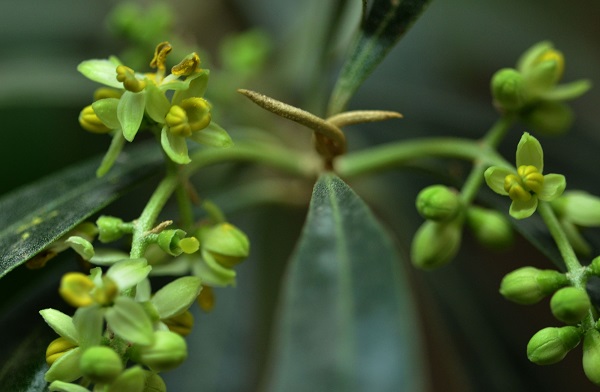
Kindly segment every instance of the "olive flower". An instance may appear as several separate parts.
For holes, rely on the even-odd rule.
[[[200,59],[196,53],[192,53],[172,68],[170,74],[166,75],[166,58],[171,50],[171,45],[167,42],[158,44],[150,66],[156,69],[155,73],[141,74],[122,64],[114,57],[104,60],[90,60],[82,62],[78,67],[79,71],[90,79],[123,92],[117,97],[108,97],[97,100],[90,106],[85,108],[80,115],[80,122],[85,129],[97,133],[105,133],[114,131],[114,141],[107,155],[107,161],[99,171],[100,175],[106,172],[119,153],[125,140],[132,142],[139,130],[146,115],[150,125],[157,125],[161,132],[161,143],[164,150],[171,160],[180,164],[186,164],[190,162],[187,145],[188,138],[195,142],[215,147],[227,147],[233,143],[225,130],[211,121],[211,106],[203,97],[208,80],[209,70],[199,69]],[[166,94],[167,90],[175,90],[170,101]]]
[[[539,141],[528,133],[524,133],[517,147],[516,158],[517,170],[494,166],[487,169],[484,174],[487,185],[495,192],[501,195],[507,195],[511,198],[510,215],[517,219],[527,218],[535,212],[538,204],[538,199],[544,201],[552,201],[562,194],[566,186],[566,181],[564,175],[554,174],[543,175],[543,151]]]

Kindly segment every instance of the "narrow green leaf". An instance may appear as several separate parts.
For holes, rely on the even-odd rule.
[[[343,67],[331,97],[329,109],[329,114],[332,115],[343,111],[350,99],[359,87],[398,41],[408,30],[425,9],[430,0],[373,0],[369,11],[362,23],[359,35]],[[368,5],[363,0],[363,12]]]
[[[276,327],[277,338],[272,346],[271,369],[266,385],[270,392],[319,391],[419,391],[424,389],[417,320],[406,278],[391,239],[359,197],[341,180],[333,174],[324,174],[318,181],[314,189],[308,217],[299,243],[284,280],[279,322]]]
[[[134,185],[156,174],[162,162],[162,154],[153,146],[133,147],[121,156],[121,164],[116,165],[110,173],[102,178],[96,178],[95,171],[100,162],[100,158],[95,158],[62,171],[33,184],[8,194],[0,199],[0,221],[4,225],[0,232],[0,277],[40,252],[76,225],[100,210],[124,194]]]

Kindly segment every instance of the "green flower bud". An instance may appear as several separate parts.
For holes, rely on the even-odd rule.
[[[456,221],[444,222],[438,222],[427,220],[417,231],[413,239],[411,247],[411,259],[414,266],[424,269],[431,269],[439,267],[447,263],[453,259],[460,247],[462,232],[462,225]]]
[[[476,239],[483,245],[493,249],[503,249],[509,247],[513,241],[513,232],[510,224],[507,218],[500,212],[475,206],[470,206],[467,211],[467,224],[472,231]]]
[[[530,340],[527,346],[527,356],[530,361],[539,365],[548,365],[556,363],[560,361],[565,357],[567,353],[578,345],[581,339],[581,333],[578,328],[570,326],[564,327],[547,327],[537,332]]]
[[[593,275],[600,276],[600,256],[598,256],[594,258],[588,267]]]
[[[248,257],[250,248],[248,237],[240,230],[229,223],[220,223],[205,230],[201,231],[201,239],[200,239],[202,251],[210,254],[218,263],[227,268],[231,268],[238,264]]]
[[[159,248],[166,253],[172,256],[178,256],[182,253],[189,254],[195,253],[200,247],[199,241],[194,237],[185,237],[187,232],[177,229],[173,230],[164,230],[158,235],[156,240]]]
[[[161,331],[154,331],[154,343],[150,345],[138,347],[136,351],[134,351],[133,356],[135,360],[147,366],[154,371],[158,372],[170,370],[178,366],[186,360],[187,356],[187,348],[185,340],[179,334],[169,331]]]
[[[120,375],[124,367],[121,359],[117,353],[111,348],[104,346],[94,346],[85,350],[80,359],[80,368],[83,375],[96,383],[108,383],[112,381]]]
[[[596,385],[600,385],[600,333],[597,329],[592,329],[587,331],[584,338],[582,363],[584,372],[589,380]]]
[[[528,266],[517,269],[506,275],[502,280],[499,292],[506,298],[514,302],[525,305],[534,304],[538,302],[546,296],[558,289],[568,284],[569,282],[565,275],[555,270],[541,270]]]
[[[442,221],[449,220],[456,216],[460,209],[460,202],[456,191],[442,185],[432,185],[421,190],[418,195],[416,201],[416,208],[420,215],[427,219],[438,221]]]
[[[165,383],[161,377],[157,374],[148,370],[145,374],[146,378],[145,379],[145,383],[144,392],[166,392],[167,388]]]
[[[115,380],[111,384],[108,392],[144,392],[145,380],[145,371],[139,366],[135,366],[126,370]]]
[[[568,131],[572,125],[574,117],[573,113],[569,106],[560,102],[548,101],[541,101],[529,112],[522,117],[523,122],[534,131],[543,135],[561,135]]]
[[[581,321],[589,312],[591,304],[589,297],[585,290],[573,287],[564,287],[557,291],[552,297],[550,304],[553,315],[559,320],[569,324],[575,324]]]
[[[63,337],[59,337],[51,342],[48,346],[46,352],[46,363],[50,366],[59,358],[69,351],[78,345],[68,340]]]
[[[519,60],[517,68],[521,71],[524,77],[527,88],[528,95],[535,96],[552,88],[560,79],[564,71],[564,58],[561,52],[555,50],[550,42],[545,41],[537,44],[532,47],[523,54]]]
[[[107,243],[115,241],[121,238],[125,234],[128,232],[124,230],[125,225],[122,219],[110,216],[100,216],[96,222],[99,232],[98,239],[103,243]]]
[[[507,111],[515,111],[521,109],[524,103],[523,84],[523,77],[521,73],[514,69],[510,68],[506,68],[498,71],[493,75],[491,82],[491,90],[495,106],[502,112]]]
[[[561,197],[551,202],[552,207],[560,217],[579,226],[590,227],[600,226],[600,198],[584,191],[569,191],[564,193]]]

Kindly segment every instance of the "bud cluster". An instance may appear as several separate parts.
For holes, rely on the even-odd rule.
[[[414,265],[423,269],[431,269],[443,266],[454,258],[459,250],[462,237],[462,231],[465,224],[472,232],[475,238],[483,245],[492,249],[501,249],[511,245],[513,238],[513,233],[507,218],[499,212],[474,205],[464,206],[457,191],[442,185],[432,185],[420,191],[416,200],[416,208],[420,215],[426,220],[416,232],[411,245],[411,259]]]
[[[564,58],[562,53],[554,48],[550,42],[545,41],[537,44],[526,51],[517,62],[516,68],[504,68],[494,74],[491,81],[491,88],[494,104],[500,112],[517,116],[530,128],[539,133],[552,135],[564,133],[570,127],[573,120],[573,115],[571,110],[564,102],[578,97],[586,92],[590,87],[590,82],[582,80],[562,85],[558,85],[564,71]]]

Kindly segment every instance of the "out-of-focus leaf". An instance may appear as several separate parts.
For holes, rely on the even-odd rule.
[[[341,180],[333,174],[325,174],[320,177],[314,189],[308,217],[297,249],[293,257],[283,285],[283,296],[271,360],[271,371],[267,376],[266,385],[268,391],[418,391],[424,388],[418,330],[410,292],[396,252],[390,238],[361,199]]]
[[[49,342],[47,335],[47,331],[43,331],[38,327],[31,332],[27,339],[20,343],[17,349],[13,351],[8,361],[4,364],[0,370],[0,383],[2,390],[18,392],[25,391],[29,392],[42,391],[46,390],[46,383],[44,375],[48,368],[45,361],[45,349]]]
[[[370,9],[363,20],[358,38],[355,42],[343,67],[331,97],[329,109],[329,114],[332,115],[343,111],[350,98],[397,42],[407,31],[424,10],[431,0],[372,0]],[[363,0],[363,10],[367,9],[367,2]]]
[[[124,194],[135,184],[157,173],[162,161],[160,151],[152,146],[140,146],[121,154],[120,161],[109,174],[102,178],[96,178],[95,172],[102,158],[96,158],[69,168],[9,194],[0,199],[0,221],[2,225],[0,232],[0,278],[35,255],[79,223],[109,204]]]

